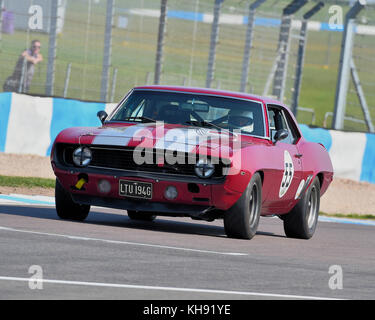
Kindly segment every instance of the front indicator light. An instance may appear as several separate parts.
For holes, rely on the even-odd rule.
[[[109,181],[105,180],[100,180],[98,184],[98,189],[100,193],[105,194],[109,193],[111,190],[111,185]]]
[[[164,194],[165,198],[169,200],[173,200],[177,198],[178,194],[178,192],[176,188],[177,187],[172,186],[168,186],[165,190]]]

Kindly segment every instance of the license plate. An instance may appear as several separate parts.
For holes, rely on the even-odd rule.
[[[142,199],[151,199],[152,197],[152,183],[149,183],[136,181],[120,180],[119,183],[119,194],[122,196],[137,198]]]

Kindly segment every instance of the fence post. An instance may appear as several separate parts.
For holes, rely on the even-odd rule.
[[[67,95],[70,79],[71,69],[71,65],[73,64],[69,63],[67,67],[65,81],[63,95],[64,99],[65,97],[66,99]]]
[[[214,79],[214,74],[216,54],[216,47],[218,42],[219,32],[219,20],[222,4],[224,0],[215,0],[213,19],[212,27],[211,31],[210,44],[209,54],[208,65],[206,80],[206,87],[209,88],[211,87],[213,79]]]
[[[46,88],[45,92],[47,96],[53,96],[54,94],[55,69],[55,64],[57,44],[57,31],[58,9],[58,0],[51,0],[50,22],[49,39],[48,60],[46,80]]]
[[[280,55],[275,74],[274,78],[272,94],[277,97],[278,100],[282,101],[284,96],[284,95],[289,54],[290,38],[291,27],[292,19],[292,15],[305,5],[309,0],[294,0],[287,6],[283,9],[283,13],[281,23],[279,37],[279,42],[278,51]]]
[[[370,113],[364,93],[360,81],[359,75],[358,75],[354,61],[351,59],[350,65],[351,73],[356,92],[362,109],[367,127],[369,132],[374,133],[374,125],[373,125]]]
[[[297,59],[296,70],[293,95],[291,108],[296,118],[297,116],[299,101],[300,92],[302,80],[303,67],[304,61],[305,51],[307,40],[307,25],[310,18],[324,7],[324,2],[320,2],[315,6],[311,10],[304,14],[303,18],[300,32],[300,36]]]
[[[115,0],[107,0],[106,17],[106,22],[104,38],[104,49],[102,69],[101,85],[100,100],[105,103],[107,100],[109,84],[110,70],[111,63],[112,41],[112,29],[114,10],[114,6]]]
[[[298,50],[296,68],[295,77],[294,88],[291,106],[291,109],[295,117],[297,116],[299,101],[300,90],[301,88],[302,76],[304,60],[305,52],[305,48],[307,40],[307,20],[303,17],[300,33],[299,45]]]
[[[333,116],[332,125],[333,129],[343,129],[344,125],[345,114],[347,93],[349,84],[350,74],[350,63],[352,56],[352,50],[355,31],[355,18],[365,5],[366,1],[362,0],[358,0],[355,4],[348,12],[345,17],[344,32],[342,40],[340,57],[338,75],[336,91],[334,112]]]
[[[0,53],[2,50],[2,33],[3,17],[3,12],[4,4],[4,0],[0,0]]]
[[[249,6],[249,10],[247,27],[244,53],[242,67],[242,72],[240,90],[241,92],[245,92],[248,80],[249,66],[251,47],[252,47],[253,33],[255,18],[255,14],[256,10],[260,5],[266,1],[267,0],[258,0]]]
[[[25,93],[26,78],[27,61],[26,58],[23,58],[21,73],[20,81],[18,91],[18,93]]]
[[[117,82],[117,78],[118,68],[115,68],[113,74],[112,83],[112,87],[110,100],[111,104],[114,100],[116,87]]]
[[[159,23],[159,27],[157,44],[156,61],[155,65],[154,82],[156,85],[160,84],[161,74],[162,70],[163,58],[164,40],[166,31],[167,7],[167,0],[161,0],[161,5]]]

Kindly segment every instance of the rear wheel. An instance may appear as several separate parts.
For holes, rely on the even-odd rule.
[[[286,236],[292,238],[309,239],[314,235],[318,219],[320,203],[320,183],[317,176],[313,181],[309,188],[301,199],[297,204],[288,214],[281,216],[281,217],[284,222],[284,229]]]
[[[86,219],[89,213],[90,209],[90,205],[84,205],[76,204],[72,199],[70,194],[65,190],[56,178],[55,191],[55,202],[57,215],[62,219],[67,220],[82,221]]]
[[[151,221],[155,220],[156,216],[151,213],[147,212],[137,211],[132,210],[128,210],[127,213],[128,213],[128,217],[132,220],[150,221]]]
[[[260,217],[262,196],[262,184],[260,174],[255,173],[246,189],[240,198],[224,215],[224,224],[225,232],[228,237],[244,239],[251,239],[255,236],[258,226]]]

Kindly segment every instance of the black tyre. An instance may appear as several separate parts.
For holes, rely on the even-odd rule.
[[[290,238],[309,239],[312,237],[315,232],[316,227],[318,219],[320,203],[320,183],[317,176],[313,181],[309,188],[304,195],[297,204],[288,214],[280,216],[284,222],[284,229],[286,236]]]
[[[56,178],[55,191],[55,197],[56,211],[58,216],[62,219],[67,220],[82,221],[86,219],[89,213],[90,209],[90,205],[84,205],[76,204],[72,199],[70,194],[65,190]]]
[[[151,221],[155,220],[156,216],[156,215],[153,214],[148,212],[136,211],[132,210],[128,210],[128,217],[132,220],[150,221]]]
[[[262,198],[262,182],[259,174],[255,173],[251,179],[249,184],[240,198],[224,215],[224,227],[226,235],[231,238],[250,239],[255,236],[258,226],[260,217]]]

